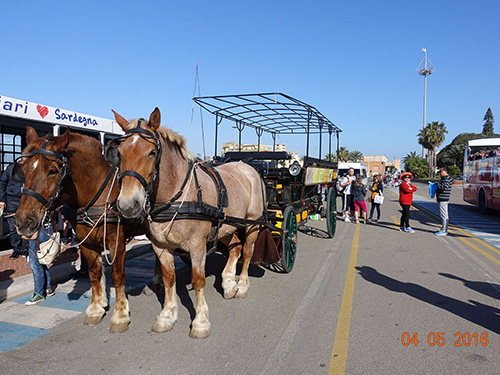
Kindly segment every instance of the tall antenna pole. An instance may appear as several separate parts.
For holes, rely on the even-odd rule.
[[[198,67],[198,62],[196,62],[196,68],[195,81],[193,93],[193,99],[196,95],[196,91],[198,91],[198,96],[201,96],[201,92],[200,85]],[[203,157],[204,162],[206,159],[205,143],[204,128],[203,122],[202,109],[200,105],[200,111],[201,131],[202,135]],[[193,124],[194,110],[195,104],[194,99],[192,105],[191,125]],[[217,150],[215,150],[216,154]]]
[[[425,54],[424,58],[417,69],[417,72],[422,76],[424,76],[424,92],[423,115],[423,130],[426,126],[426,103],[427,81],[427,76],[431,74],[435,69],[430,61],[430,59],[428,59],[427,52],[426,48],[425,47],[421,49]],[[422,145],[422,157],[424,157],[424,148]]]

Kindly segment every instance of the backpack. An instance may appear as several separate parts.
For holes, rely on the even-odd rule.
[[[340,185],[341,181],[341,179],[337,181],[336,186],[336,187],[338,194],[342,194],[344,191],[346,187],[346,186],[341,187]]]

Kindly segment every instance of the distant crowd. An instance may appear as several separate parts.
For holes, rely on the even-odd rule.
[[[338,179],[336,188],[342,199],[342,206],[343,218],[345,222],[351,222],[360,223],[361,217],[365,224],[372,222],[379,222],[381,218],[381,206],[384,201],[384,197],[383,193],[384,187],[399,187],[399,201],[402,211],[399,231],[409,233],[416,233],[410,224],[410,210],[413,200],[413,193],[417,191],[417,187],[412,184],[413,175],[409,172],[403,172],[398,175],[385,174],[383,175],[375,174],[373,177],[373,183],[369,187],[363,184],[361,175],[354,176],[355,171],[354,168],[349,168],[347,174]],[[442,222],[442,226],[440,230],[434,234],[441,236],[448,235],[448,226],[449,222],[448,205],[450,199],[453,180],[449,175],[448,167],[442,167],[439,172],[441,177],[440,181],[429,184],[429,193],[432,198],[436,197]],[[366,204],[367,200],[371,205],[369,215]]]

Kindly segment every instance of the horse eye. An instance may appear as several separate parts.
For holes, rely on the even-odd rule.
[[[50,171],[49,169],[48,176],[50,176],[58,174],[58,171],[54,169],[54,170],[51,169]]]
[[[156,153],[156,150],[152,150],[149,154],[148,156],[151,157],[155,157]]]

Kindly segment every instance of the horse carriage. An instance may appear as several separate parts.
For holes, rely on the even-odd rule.
[[[204,297],[207,242],[217,243],[225,249],[229,259],[222,272],[223,298],[245,298],[249,289],[248,267],[254,256],[254,248],[260,248],[259,241],[273,248],[285,271],[291,271],[295,258],[297,225],[307,219],[308,214],[323,213],[327,218],[327,230],[330,237],[335,233],[335,194],[332,187],[328,189],[325,207],[318,186],[334,182],[335,164],[309,157],[309,146],[302,166],[293,163],[287,168],[279,164],[288,161],[287,154],[273,152],[262,158],[258,155],[226,154],[225,159],[219,158],[215,166],[194,160],[182,136],[160,125],[160,111],[156,107],[148,120],[140,119],[127,120],[115,112],[115,120],[126,133],[110,143],[103,154],[101,144],[95,139],[67,131],[59,136],[38,137],[34,129],[28,127],[26,148],[13,169],[13,178],[24,182],[24,190],[15,220],[18,233],[33,240],[42,226],[48,225],[56,207],[64,203],[77,210],[76,233],[82,253],[88,261],[93,296],[87,310],[85,324],[93,325],[101,322],[108,304],[104,283],[102,255],[106,249],[111,254],[111,277],[116,289],[116,301],[109,332],[124,332],[130,323],[129,305],[124,291],[125,275],[125,239],[146,232],[160,263],[165,294],[163,308],[152,328],[156,333],[171,330],[178,317],[178,304],[175,292],[174,254],[180,249],[189,254],[191,259],[191,281],[196,294],[195,316],[189,335],[194,338],[204,338],[210,335],[207,304]],[[253,121],[226,108],[216,111],[216,129],[222,118],[236,119],[240,134],[245,124],[256,128],[259,139],[264,130],[273,134],[298,133],[307,134],[307,146],[311,134],[320,134],[319,155],[321,155],[321,134],[330,133],[330,156],[332,135],[341,131],[314,108],[282,94],[257,94],[266,103],[257,113],[266,120]],[[236,265],[241,256],[243,263],[238,281],[236,277]],[[280,112],[272,103],[278,104],[278,96],[285,99]],[[206,107],[208,98],[194,98],[195,102]],[[246,160],[250,164],[226,162],[230,160]],[[266,255],[261,255],[260,263],[266,263]],[[210,97],[217,101],[222,97]]]
[[[217,151],[217,138],[218,128],[223,119],[233,121],[239,132],[238,150],[227,151],[221,156],[215,156],[214,160],[218,164],[236,161],[242,161],[254,167],[259,173],[265,184],[267,202],[266,217],[267,222],[262,225],[252,261],[258,264],[273,265],[287,273],[291,271],[294,265],[297,248],[297,230],[299,226],[305,224],[310,216],[326,219],[326,231],[329,238],[334,237],[336,226],[336,196],[335,185],[338,164],[331,161],[332,149],[332,135],[336,136],[338,149],[338,137],[341,130],[315,108],[292,97],[279,93],[255,94],[224,96],[194,97],[194,102],[216,116],[216,133],[215,148]],[[291,154],[285,151],[276,151],[276,136],[291,134],[306,136],[306,152],[302,164],[297,160],[291,160]],[[329,160],[311,157],[309,151],[311,135],[319,135],[319,157],[322,152],[322,134],[329,134]],[[242,150],[241,133],[245,127],[254,128],[258,138],[257,151]],[[270,133],[273,140],[273,150],[260,150],[261,137],[265,132]]]

